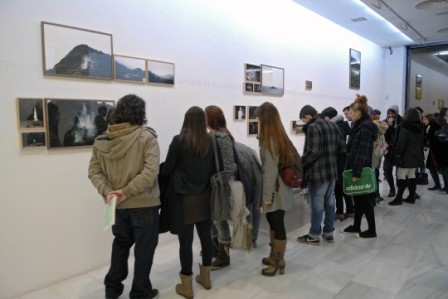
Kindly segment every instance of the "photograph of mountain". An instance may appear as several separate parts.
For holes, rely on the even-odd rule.
[[[112,80],[112,35],[106,33],[45,22],[41,22],[44,75],[79,77],[83,78]]]
[[[152,60],[147,60],[147,77],[148,83],[155,84],[174,85],[175,74],[174,67],[174,63]]]
[[[284,70],[285,69],[266,65],[261,65],[261,92],[265,94],[278,95],[282,96],[284,93]]]
[[[114,79],[117,80],[128,81],[132,82],[145,83],[146,79],[146,66],[145,59],[142,59],[133,57],[118,55],[114,55]]]

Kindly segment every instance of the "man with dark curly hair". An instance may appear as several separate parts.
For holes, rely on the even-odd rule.
[[[97,137],[93,146],[93,150],[88,173],[89,178],[103,198],[106,204],[116,196],[116,221],[112,228],[114,237],[110,268],[104,280],[106,298],[117,298],[122,294],[124,286],[122,282],[128,275],[128,260],[130,248],[135,244],[135,253],[134,276],[131,290],[129,295],[131,299],[141,298],[150,299],[158,297],[158,290],[153,288],[149,278],[155,250],[158,243],[158,232],[159,218],[158,209],[160,204],[158,178],[160,159],[159,147],[155,130],[144,126],[146,120],[145,101],[137,96],[133,95],[126,95],[119,100],[113,115],[112,123],[104,134]]]

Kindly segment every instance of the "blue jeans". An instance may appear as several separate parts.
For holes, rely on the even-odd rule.
[[[130,249],[135,243],[134,252],[135,258],[133,284],[129,295],[130,299],[145,298],[149,297],[153,288],[149,278],[155,250],[158,243],[159,232],[158,231],[159,221],[158,206],[154,207],[127,209],[116,209],[116,221],[112,228],[114,239],[112,247],[111,265],[104,281],[106,289],[106,295],[113,297],[121,295],[124,288],[122,281],[125,280],[128,274],[128,260]]]
[[[335,207],[335,199],[333,195],[335,184],[335,180],[327,182],[321,183],[310,183],[308,187],[309,191],[310,202],[311,208],[311,226],[309,232],[309,236],[315,238],[319,238],[322,233],[321,225],[324,212],[325,214],[323,232],[324,236],[332,236],[334,231]]]

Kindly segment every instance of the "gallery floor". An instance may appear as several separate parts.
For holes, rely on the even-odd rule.
[[[448,298],[448,194],[441,191],[427,191],[428,186],[418,186],[418,192],[422,198],[414,205],[408,204],[392,207],[387,204],[388,199],[375,208],[378,238],[365,240],[356,238],[352,235],[340,233],[340,229],[349,224],[350,220],[336,223],[335,243],[331,244],[324,241],[318,246],[299,244],[296,240],[297,236],[307,233],[309,226],[309,207],[302,197],[296,196],[294,204],[286,214],[286,221],[288,241],[286,255],[287,265],[285,275],[278,275],[272,278],[265,277],[260,274],[262,266],[259,260],[269,252],[267,226],[263,217],[257,248],[250,251],[231,250],[231,266],[212,273],[212,289],[207,291],[194,282],[194,298],[223,299],[235,298],[242,299],[257,298],[293,299],[304,298],[308,299],[345,298],[379,299],[396,298],[410,299],[437,298]],[[81,275],[19,297],[21,299],[89,299],[104,298],[102,281],[108,267],[104,267],[92,272]],[[178,256],[178,245],[176,237],[168,234],[162,234],[156,253],[151,278],[154,286],[160,290],[160,298],[182,298],[175,293],[174,287],[178,280],[179,265]],[[195,264],[200,261],[198,237],[194,243],[195,257]],[[131,281],[129,277],[125,282],[125,293],[119,298],[128,298]],[[383,182],[380,187],[382,194],[388,194]],[[194,271],[198,272],[196,264]]]

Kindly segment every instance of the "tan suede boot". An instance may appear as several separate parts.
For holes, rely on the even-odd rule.
[[[267,276],[275,276],[278,270],[280,274],[284,274],[285,265],[284,256],[287,240],[279,240],[275,239],[273,243],[273,257],[271,260],[271,264],[266,268],[262,270],[262,275]]]
[[[204,266],[200,264],[199,263],[200,273],[200,274],[196,276],[196,282],[200,284],[207,290],[211,289],[210,270],[210,266]]]
[[[269,257],[266,257],[262,258],[262,264],[266,265],[270,265],[271,261],[271,260],[273,257],[273,250],[272,252],[273,245],[272,245],[275,238],[275,231],[271,230],[270,231],[270,244],[269,244],[271,248],[269,255]]]
[[[175,288],[177,294],[178,294],[188,299],[192,299],[193,297],[192,279],[192,275],[188,276],[184,275],[180,273],[179,275],[181,280],[181,284],[177,284]]]

